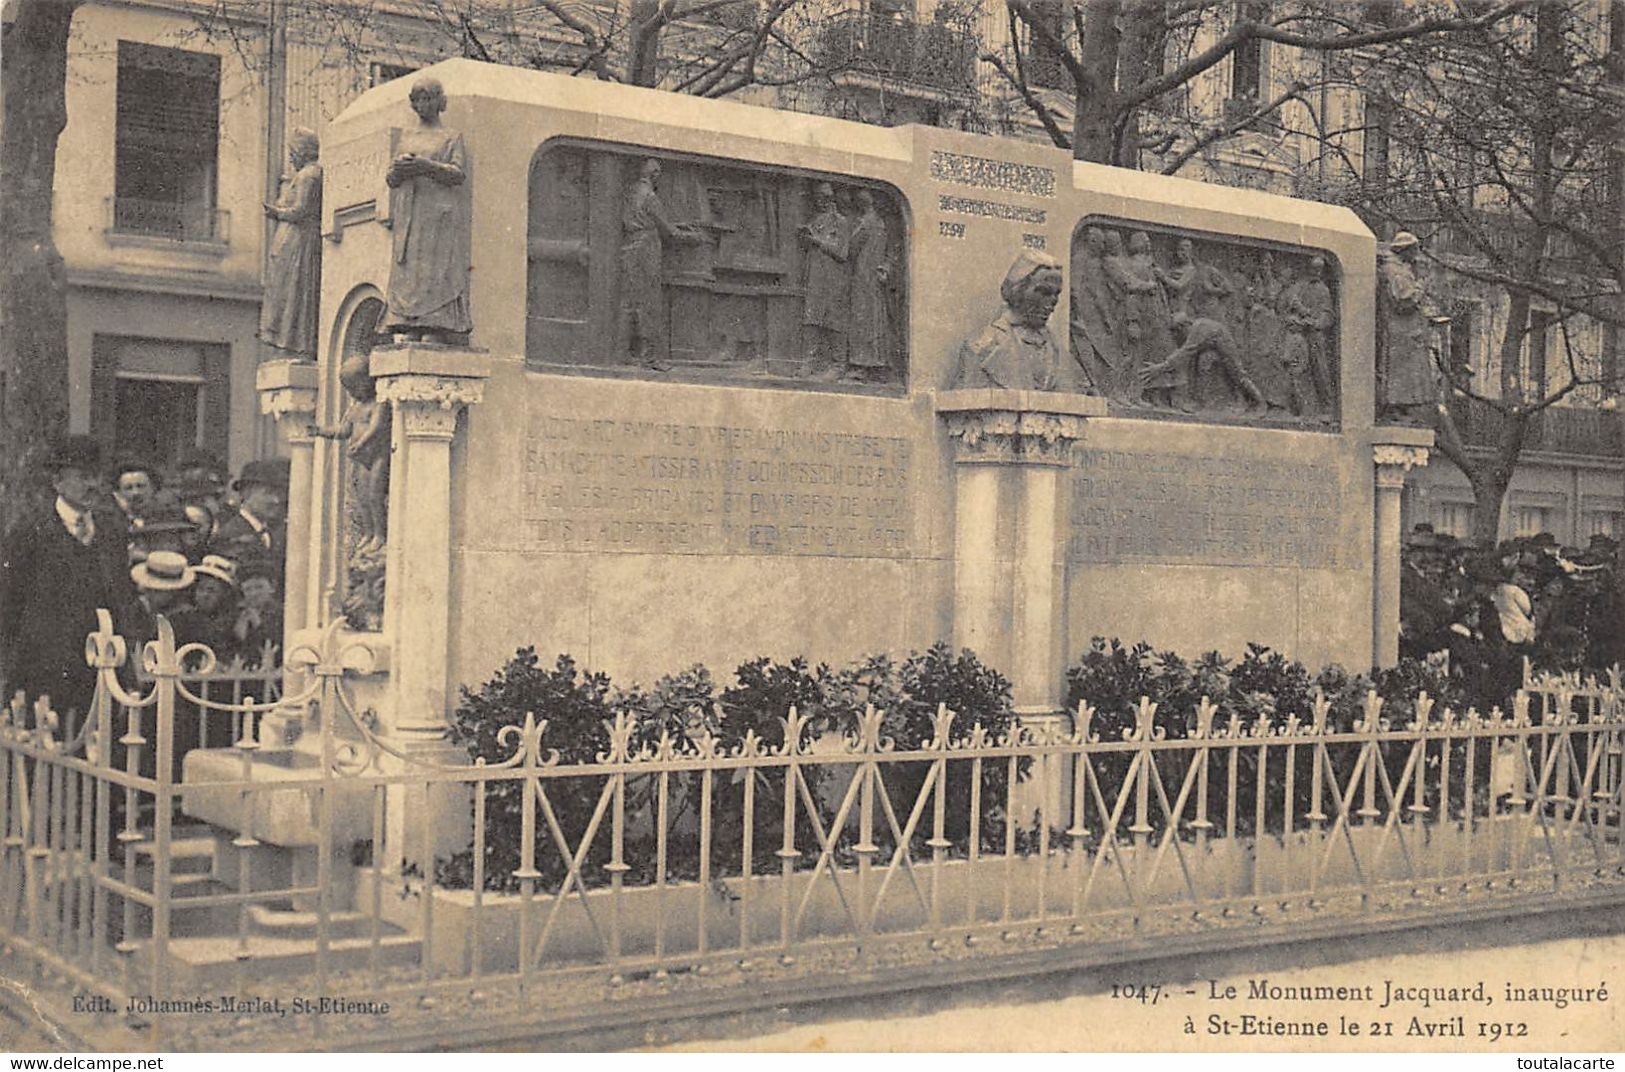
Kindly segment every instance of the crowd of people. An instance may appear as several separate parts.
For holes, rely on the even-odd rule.
[[[99,442],[89,436],[68,436],[53,445],[44,467],[55,501],[9,530],[0,560],[0,680],[8,696],[19,689],[32,696],[49,693],[60,708],[86,708],[93,686],[84,661],[85,636],[97,628],[96,609],[106,607],[133,652],[157,634],[157,615],[169,618],[179,643],[206,643],[223,662],[261,663],[270,646],[280,646],[288,462],[278,459],[250,461],[232,482],[221,460],[203,449],[183,450],[165,466],[125,457],[106,464]]]
[[[1587,547],[1562,546],[1548,533],[1505,541],[1493,547],[1479,547],[1420,524],[1411,534],[1403,554],[1401,592],[1401,655],[1443,663],[1485,707],[1506,703],[1521,682],[1525,657],[1539,671],[1601,671],[1619,660],[1625,647],[1625,618],[1618,604],[1614,572],[1621,567],[1619,541],[1605,535],[1592,536]]]

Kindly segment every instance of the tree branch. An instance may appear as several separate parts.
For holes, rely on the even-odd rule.
[[[1254,122],[1268,115],[1290,100],[1301,100],[1300,94],[1305,87],[1302,82],[1294,82],[1282,94],[1262,105],[1246,116],[1227,124],[1223,124],[1207,132],[1178,154],[1160,173],[1174,176],[1183,166],[1209,146],[1237,133]]]

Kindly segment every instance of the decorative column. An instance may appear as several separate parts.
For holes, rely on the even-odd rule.
[[[317,363],[308,360],[280,359],[260,363],[255,374],[261,412],[272,417],[290,449],[290,481],[287,508],[283,652],[291,649],[295,633],[313,623],[308,621],[311,523],[317,506],[312,502],[314,455],[314,441],[310,430],[315,417],[320,378]]]
[[[394,735],[407,750],[434,752],[442,749],[447,736],[451,543],[451,448],[461,410],[480,401],[491,364],[482,353],[459,348],[415,343],[374,349],[370,362],[379,400],[393,406],[392,457],[389,489],[384,631],[392,640],[390,695]]]
[[[956,647],[970,647],[986,662],[1005,671],[1011,680],[1016,713],[1024,725],[1065,731],[1068,727],[1063,703],[1066,581],[1066,544],[1062,509],[1065,473],[1073,464],[1073,446],[1084,438],[1087,417],[1105,415],[1106,401],[1097,397],[1046,392],[971,389],[940,392],[935,401],[953,443],[956,478],[954,640]],[[1032,772],[1023,808],[1045,798],[1052,823],[1061,816],[1067,780],[1058,769]],[[1036,787],[1046,780],[1050,791],[1041,797]]]
[[[1430,429],[1394,426],[1376,428],[1373,433],[1372,447],[1375,470],[1373,570],[1373,664],[1384,669],[1397,664],[1400,614],[1400,586],[1402,538],[1401,527],[1401,507],[1407,473],[1412,469],[1427,465],[1435,434]]]

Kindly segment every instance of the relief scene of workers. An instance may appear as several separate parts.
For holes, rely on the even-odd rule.
[[[1135,411],[1318,426],[1335,424],[1339,379],[1336,271],[1328,257],[1313,250],[1243,244],[1175,230],[1157,230],[1092,217],[1076,233],[1072,251],[1070,336],[1073,354],[1093,392],[1106,396],[1116,406]]]

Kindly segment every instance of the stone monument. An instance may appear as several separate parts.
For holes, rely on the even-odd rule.
[[[407,86],[378,86],[331,124],[327,149],[322,376],[263,388],[353,431],[346,447],[324,441],[302,493],[297,459],[291,532],[303,524],[308,595],[342,593],[353,547],[340,538],[346,475],[382,484],[374,430],[389,412],[383,606],[356,698],[401,755],[443,756],[458,685],[484,682],[522,644],[641,683],[698,662],[720,675],[759,655],[836,662],[954,639],[1009,675],[1023,719],[1061,721],[1066,667],[1099,634],[1197,653],[1262,643],[1308,663],[1368,667],[1385,643],[1387,530],[1398,522],[1390,484],[1426,445],[1373,425],[1374,238],[1352,213],[1327,206],[1080,163],[1054,148],[923,127],[878,128],[454,59],[410,87],[419,124],[402,132]],[[390,797],[385,840],[421,837],[419,805]],[[443,296],[402,317],[417,269],[414,252]],[[334,599],[306,597],[303,628],[335,627]],[[455,242],[420,213],[430,203],[467,227]],[[471,278],[456,248],[481,251]],[[374,347],[382,334],[428,335]]]

